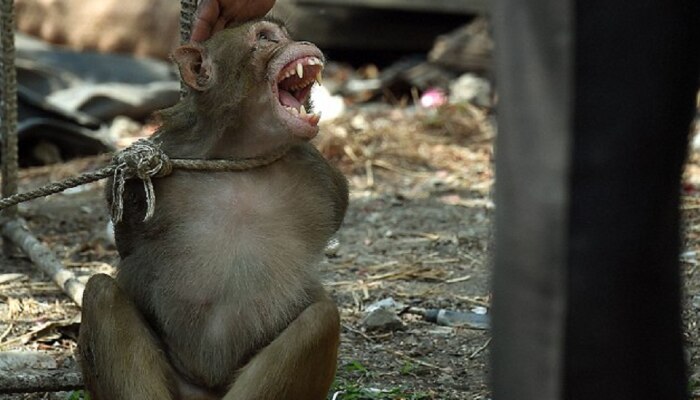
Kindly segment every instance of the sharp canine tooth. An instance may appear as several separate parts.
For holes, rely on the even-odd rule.
[[[299,77],[299,78],[303,78],[303,72],[304,74],[303,66],[301,62],[299,62],[296,66],[296,72]]]
[[[320,85],[322,84],[322,74],[320,70],[315,77],[316,82]]]
[[[305,108],[304,105],[301,105],[300,110],[300,115],[305,116],[307,113]]]
[[[307,116],[307,121],[310,123],[315,125],[318,124],[318,123],[320,119],[320,114],[309,114],[308,118]]]

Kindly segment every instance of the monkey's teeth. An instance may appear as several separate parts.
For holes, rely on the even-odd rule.
[[[283,106],[287,111],[296,116],[305,120],[312,125],[318,125],[321,118],[321,113],[308,113],[304,105],[300,105],[302,106],[298,109],[288,106]]]
[[[320,69],[315,78],[315,81],[320,85],[322,85],[322,74]]]
[[[321,117],[321,114],[319,113],[317,114],[309,114],[308,118],[307,116],[307,121],[313,125],[317,125]]]
[[[299,62],[296,66],[296,72],[300,79],[303,78],[304,71],[303,66],[301,62]]]

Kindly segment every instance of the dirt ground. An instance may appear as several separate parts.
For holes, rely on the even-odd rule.
[[[492,133],[487,112],[467,106],[449,106],[436,113],[395,107],[360,111],[324,126],[317,146],[345,172],[352,186],[351,205],[338,237],[341,246],[320,265],[320,275],[341,309],[343,329],[336,383],[328,399],[489,399],[488,378],[489,331],[440,326],[409,314],[402,314],[402,329],[383,332],[367,332],[362,321],[367,306],[386,297],[410,306],[466,311],[489,306],[489,255],[493,206],[490,196],[493,182]],[[25,350],[48,352],[58,360],[58,368],[75,369],[74,354],[79,309],[42,274],[36,271],[22,254],[0,258],[0,351]],[[112,272],[118,257],[106,234],[107,215],[102,196],[102,184],[92,184],[80,189],[23,204],[20,209],[32,229],[72,271],[85,279],[94,272]],[[686,283],[686,336],[692,375],[691,390],[700,390],[700,337],[697,326],[700,316],[700,272],[698,266],[700,223],[700,194],[693,182],[700,182],[700,158],[692,155],[684,185],[685,243],[681,260]],[[104,157],[22,171],[21,186],[24,190],[101,166]],[[70,393],[14,395],[0,399],[69,399]]]

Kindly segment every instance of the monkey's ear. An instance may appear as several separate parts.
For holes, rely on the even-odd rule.
[[[203,91],[209,88],[213,82],[213,75],[214,73],[211,59],[207,56],[205,47],[195,43],[190,43],[179,47],[174,50],[171,57],[178,65],[182,80],[190,87],[198,91]]]

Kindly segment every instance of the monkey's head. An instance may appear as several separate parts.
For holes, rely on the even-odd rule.
[[[294,42],[282,24],[272,19],[262,19],[232,26],[218,33],[202,44],[188,44],[177,48],[172,56],[179,66],[182,79],[189,87],[197,113],[223,127],[223,135],[240,136],[234,140],[250,143],[265,141],[306,140],[314,137],[318,132],[319,115],[312,112],[309,100],[311,89],[314,83],[319,81],[325,58],[316,46],[308,42]]]

